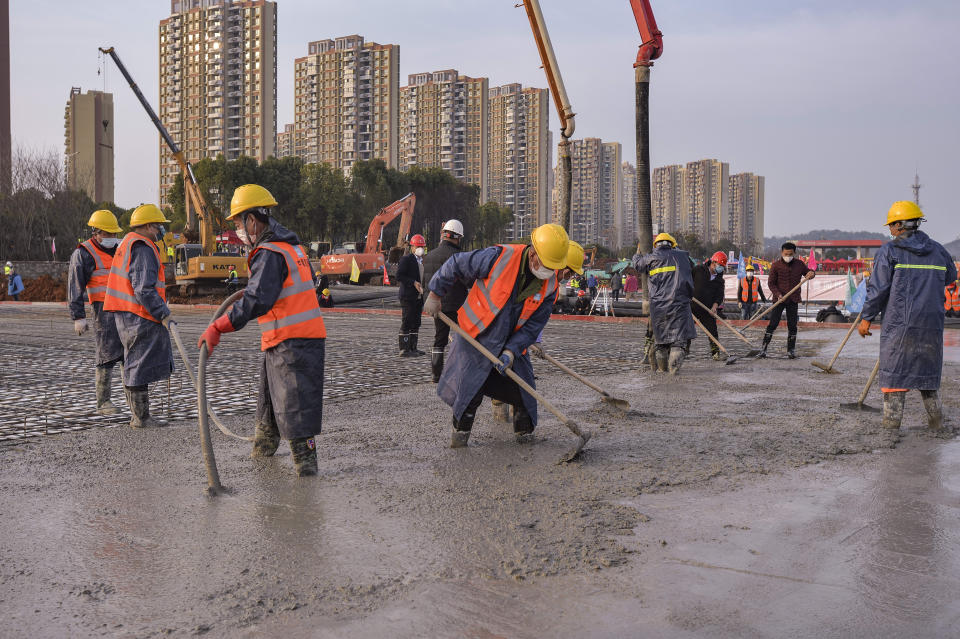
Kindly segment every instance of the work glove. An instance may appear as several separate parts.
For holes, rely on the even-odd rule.
[[[868,320],[862,319],[858,327],[858,332],[860,336],[864,338],[868,336],[872,336],[872,333],[870,331],[871,326],[871,322]]]
[[[533,355],[541,359],[545,359],[545,354],[540,344],[534,343],[528,347],[528,352]]]
[[[77,335],[80,336],[88,330],[88,326],[87,321],[84,317],[80,319],[74,320],[74,329]]]
[[[431,317],[436,318],[441,310],[441,297],[431,291],[428,296],[423,306],[423,313]]]
[[[169,314],[161,320],[161,324],[170,331],[171,324],[176,325],[176,322],[172,318],[172,314]]]
[[[209,325],[198,341],[198,349],[201,349],[204,343],[207,345],[208,356],[212,356],[214,349],[219,343],[221,335],[225,333],[229,333],[235,330],[227,314],[222,315]]]
[[[506,375],[506,370],[512,366],[514,359],[514,354],[509,350],[504,350],[499,357],[501,363],[496,366],[496,371],[502,375]]]

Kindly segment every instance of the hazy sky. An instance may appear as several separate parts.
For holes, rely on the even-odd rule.
[[[913,197],[909,187],[918,168],[923,186],[920,200],[930,220],[925,229],[945,243],[960,236],[960,211],[952,187],[960,172],[960,6],[956,0],[876,1],[828,0],[652,0],[666,46],[651,75],[651,162],[656,166],[713,157],[730,163],[731,173],[750,171],[766,176],[766,235],[791,234],[819,227],[879,231],[891,201]],[[278,128],[293,119],[293,59],[305,54],[307,41],[357,33],[372,41],[401,45],[401,85],[409,73],[454,68],[467,75],[489,77],[491,86],[513,82],[546,87],[525,13],[510,0],[278,0]],[[31,147],[63,149],[63,110],[71,86],[103,90],[105,77],[98,75],[97,45],[114,45],[155,109],[158,95],[158,21],[169,14],[170,2],[137,0],[11,0],[13,143]],[[639,35],[627,0],[540,0],[577,118],[577,136],[622,142],[624,159],[635,158],[633,68]],[[123,207],[157,199],[158,135],[117,70],[108,63],[105,89],[115,94],[116,199]]]

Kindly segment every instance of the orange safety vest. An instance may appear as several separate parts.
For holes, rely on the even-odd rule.
[[[86,285],[86,290],[90,302],[104,302],[111,267],[113,260],[113,255],[109,254],[99,247],[91,239],[81,243],[78,247],[87,250],[95,262],[95,268],[91,276]]]
[[[466,302],[458,311],[459,325],[475,338],[493,323],[498,314],[506,305],[513,292],[522,263],[523,254],[527,245],[500,245],[502,250],[487,277],[476,282],[470,290]],[[556,275],[543,282],[538,293],[526,299],[514,330],[519,330],[541,305],[549,299],[551,303],[556,300],[558,291]]]
[[[748,303],[753,303],[759,301],[760,282],[755,276],[747,285],[747,278],[741,279],[741,302]]]
[[[124,237],[115,254],[107,283],[107,289],[104,301],[104,311],[123,311],[130,312],[150,321],[161,323],[138,301],[129,278],[130,261],[134,244],[138,242],[144,242],[152,249],[155,257],[158,271],[158,278],[155,287],[162,300],[166,301],[164,269],[159,251],[154,241],[143,235],[132,231]]]
[[[953,283],[945,288],[945,300],[944,307],[946,311],[960,312],[960,287],[957,283]]]
[[[287,339],[296,338],[326,338],[326,332],[314,286],[310,262],[300,245],[293,245],[283,242],[267,242],[254,249],[248,258],[248,268],[257,252],[262,249],[270,250],[282,256],[286,263],[288,273],[277,301],[269,311],[258,319],[261,330],[261,350],[265,351]]]

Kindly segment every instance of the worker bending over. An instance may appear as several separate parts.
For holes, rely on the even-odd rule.
[[[689,349],[689,342],[697,336],[690,309],[693,286],[690,257],[686,251],[677,249],[677,242],[670,234],[660,233],[654,240],[654,252],[644,255],[636,254],[633,259],[634,268],[640,273],[647,273],[650,291],[650,320],[655,348],[654,356],[657,368],[660,372],[668,371],[672,374],[677,374]]]
[[[157,244],[166,234],[165,224],[170,222],[155,204],[142,204],[133,211],[130,222],[131,230],[122,240],[114,256],[108,279],[103,309],[112,314],[123,349],[123,377],[128,405],[132,414],[130,426],[134,428],[161,426],[163,422],[150,417],[148,384],[169,378],[174,368],[170,338],[168,328],[171,321],[170,311],[166,303],[164,266]]]
[[[112,370],[115,364],[123,359],[123,345],[118,334],[114,314],[102,311],[110,272],[119,241],[115,235],[122,231],[113,213],[108,210],[97,210],[91,216],[87,225],[93,229],[91,238],[79,244],[70,257],[67,290],[69,310],[76,334],[81,335],[89,329],[85,311],[84,296],[85,292],[92,307],[95,343],[95,380],[97,413],[101,415],[111,415],[119,412],[111,401]]]
[[[429,282],[430,293],[424,307],[426,313],[434,317],[440,312],[442,299],[458,279],[470,288],[466,301],[459,311],[459,325],[489,351],[499,356],[500,364],[495,367],[467,341],[458,337],[453,342],[448,360],[438,384],[437,393],[453,410],[453,428],[450,447],[459,448],[467,445],[477,410],[485,395],[514,406],[514,431],[518,442],[530,441],[538,420],[536,400],[505,375],[508,367],[533,388],[535,383],[527,351],[549,320],[558,285],[555,271],[564,268],[568,247],[568,238],[564,229],[557,224],[546,224],[533,230],[531,236],[532,246],[518,244],[500,245],[452,255]]]
[[[462,223],[454,218],[444,224],[441,235],[441,240],[437,248],[429,252],[423,260],[423,283],[429,283],[433,276],[452,255],[459,252],[464,232]],[[450,327],[438,318],[434,318],[435,334],[431,355],[431,369],[433,382],[438,384],[444,365],[444,354],[449,341]],[[457,312],[467,298],[467,290],[463,282],[456,280],[441,301],[441,311],[456,322]]]
[[[300,477],[318,474],[315,436],[321,432],[326,332],[319,306],[308,256],[295,234],[281,225],[270,212],[278,203],[267,189],[257,185],[243,185],[234,191],[228,220],[234,220],[239,238],[249,247],[248,264],[249,277],[243,295],[228,312],[210,324],[201,337],[197,347],[206,342],[209,354],[216,347],[222,334],[241,329],[252,319],[257,318],[261,329],[261,349],[264,354],[261,367],[255,432],[252,457],[271,457],[277,451],[281,436],[289,441],[296,472]]]
[[[871,322],[879,315],[883,314],[878,375],[883,395],[883,427],[898,430],[903,416],[905,393],[910,389],[920,389],[931,429],[943,428],[943,415],[939,390],[942,372],[944,316],[942,295],[946,284],[957,280],[957,270],[949,252],[918,228],[924,217],[918,205],[908,201],[894,202],[888,213],[887,226],[894,239],[882,246],[874,257],[872,274],[867,283],[867,295],[863,308],[858,332],[863,337],[870,335]]]
[[[724,301],[725,286],[723,276],[727,262],[727,255],[721,251],[717,251],[706,261],[693,267],[692,271],[693,287],[693,297],[715,314]],[[719,340],[717,321],[712,314],[696,303],[691,303],[691,311],[715,340]],[[712,357],[716,362],[721,359],[722,353],[714,341],[709,339]]]

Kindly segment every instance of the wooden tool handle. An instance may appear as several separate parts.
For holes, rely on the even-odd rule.
[[[829,363],[827,368],[832,369],[833,365],[837,360],[842,350],[859,323],[862,312],[860,312],[856,318],[842,341],[833,357]]]
[[[721,323],[739,338],[752,348],[754,348],[753,344],[723,318],[721,317],[696,298],[691,298],[695,302]]]
[[[859,399],[858,404],[862,406],[873,384],[878,373],[880,364],[880,360],[878,359],[875,365],[864,389],[861,394]]]
[[[691,316],[693,320],[697,325],[712,342],[723,352],[728,355],[729,355],[728,351],[721,345],[719,341],[710,334],[698,319],[694,316]]]
[[[781,296],[779,300],[758,315],[751,319],[748,324],[742,327],[741,331],[745,331],[747,328],[770,312],[785,301],[795,292],[802,287],[804,283],[808,281],[807,279],[803,279],[797,285],[785,294]]]

